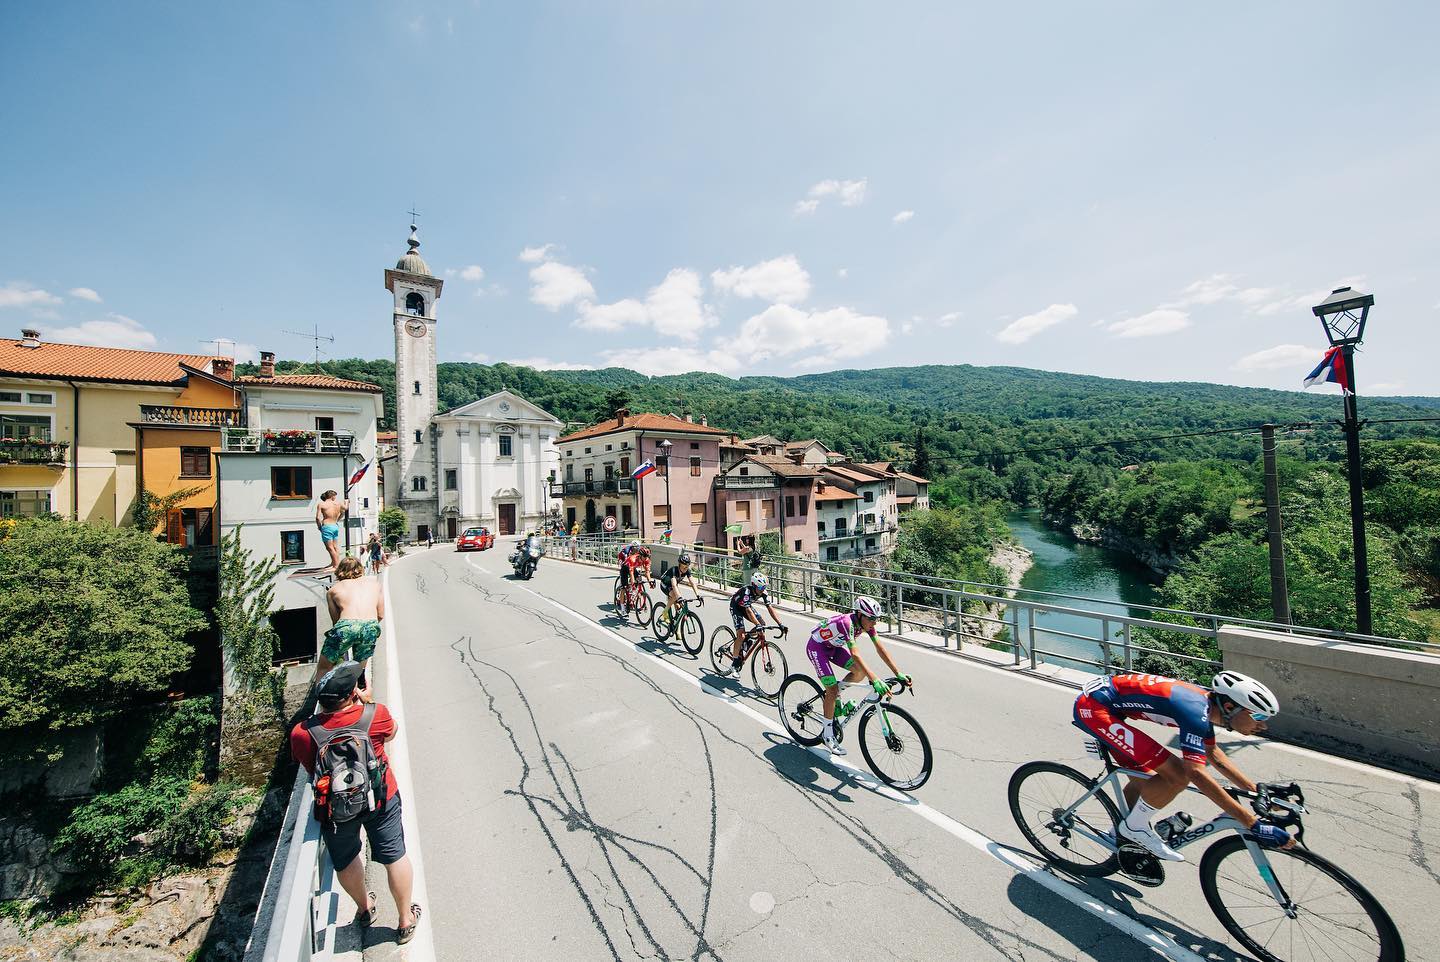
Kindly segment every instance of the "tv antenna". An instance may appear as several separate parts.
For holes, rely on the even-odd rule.
[[[282,331],[288,334],[308,339],[313,342],[315,374],[322,373],[320,366],[320,355],[324,352],[321,347],[321,341],[333,343],[336,339],[332,336],[318,334],[318,325],[314,325],[312,332]]]
[[[208,339],[200,339],[199,343],[203,345],[211,345],[214,354],[228,353],[231,357],[234,355],[237,342],[233,339],[226,337],[217,337]],[[225,350],[221,345],[228,345],[228,351]]]

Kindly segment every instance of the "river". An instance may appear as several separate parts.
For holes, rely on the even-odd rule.
[[[1078,541],[1069,535],[1043,525],[1038,508],[1009,514],[1007,522],[1016,540],[1033,554],[1033,565],[1025,572],[1020,585],[1024,589],[1076,596],[1086,600],[1032,598],[1066,607],[1122,615],[1128,612],[1128,605],[1157,604],[1158,577],[1145,565],[1120,552]],[[1100,620],[1081,615],[1045,612],[1036,621],[1036,648],[1099,661],[1099,645],[1094,643],[1051,633],[1062,632],[1098,640],[1102,626]],[[1092,671],[1097,668],[1051,655],[1044,660]],[[1021,639],[1028,645],[1028,621],[1022,613]],[[1111,637],[1119,636],[1119,626],[1112,626]]]

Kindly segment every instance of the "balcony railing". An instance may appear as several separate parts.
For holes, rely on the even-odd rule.
[[[67,459],[69,443],[29,438],[19,439],[7,439],[0,439],[0,464],[19,464],[63,466]]]
[[[741,489],[772,488],[779,487],[779,480],[772,476],[746,476],[734,475],[726,476],[722,475],[715,478],[715,487],[722,489]]]
[[[212,427],[243,427],[247,424],[245,408],[211,408],[168,405],[140,405],[141,422],[152,423],[179,424]]]
[[[223,431],[221,450],[226,453],[289,454],[350,454],[354,444],[354,435],[350,432],[320,431],[291,431],[248,429],[231,427]]]
[[[567,481],[551,480],[550,485],[550,497],[581,496],[626,495],[634,493],[636,485],[635,479],[625,477],[622,478],[598,479],[586,481]]]
[[[898,528],[894,522],[878,522],[863,524],[843,529],[837,529],[831,533],[820,531],[818,535],[820,541],[833,541],[895,532]]]

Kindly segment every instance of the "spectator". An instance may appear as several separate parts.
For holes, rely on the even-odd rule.
[[[362,562],[351,556],[347,556],[340,561],[334,577],[334,582],[326,594],[327,606],[334,626],[326,633],[317,661],[316,681],[348,657],[360,663],[362,671],[367,667],[381,633],[381,622],[385,617],[383,589],[378,579],[364,579]],[[361,690],[368,701],[368,684]]]
[[[412,939],[422,913],[421,906],[412,902],[413,870],[406,852],[399,791],[384,746],[398,731],[393,718],[383,705],[373,705],[368,735],[383,773],[384,793],[376,791],[375,809],[343,822],[333,822],[327,810],[321,818],[322,837],[343,888],[357,904],[357,922],[364,927],[373,923],[379,905],[374,893],[366,891],[360,832],[363,826],[375,861],[385,866],[389,888],[398,910],[397,943],[404,944]],[[291,755],[314,777],[318,749],[313,730],[337,731],[358,724],[370,708],[361,699],[359,685],[363,670],[356,662],[346,662],[329,671],[316,686],[318,713],[297,725],[290,732]]]

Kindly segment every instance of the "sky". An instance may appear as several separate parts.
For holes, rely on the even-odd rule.
[[[391,357],[394,337],[383,273],[404,252],[412,208],[419,211],[421,253],[446,284],[436,310],[440,360],[512,361],[546,368],[624,366],[650,373],[782,374],[934,363],[1019,366],[1116,377],[1297,388],[1327,344],[1309,307],[1345,283],[1377,297],[1356,369],[1361,394],[1440,394],[1440,72],[1432,66],[1440,9],[1422,3],[1036,3],[662,2],[121,4],[58,2],[0,5],[0,334],[36,325],[50,340],[202,353],[310,357],[315,329],[330,357]]]

